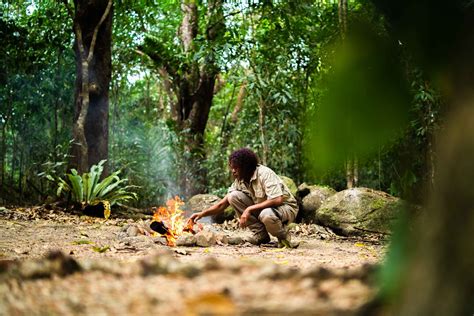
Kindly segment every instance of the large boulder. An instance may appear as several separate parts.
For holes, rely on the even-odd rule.
[[[330,187],[317,185],[307,185],[305,182],[298,187],[297,196],[300,206],[298,217],[298,221],[306,222],[311,223],[316,221],[315,214],[316,216],[316,211],[326,199],[335,194],[336,194],[336,191]]]
[[[367,233],[379,233],[386,234],[390,233],[394,220],[397,219],[403,206],[403,202],[398,198],[392,196],[384,192],[365,188],[352,188],[336,193],[324,201],[320,207],[316,212],[316,218],[318,223],[331,228],[337,233],[348,236],[353,235],[363,235]]]
[[[297,191],[297,187],[295,183],[291,178],[281,175],[279,175],[279,176],[287,187],[288,187],[290,191],[293,195],[294,196],[296,196]]]
[[[188,200],[186,204],[186,208],[191,214],[193,213],[202,211],[210,207],[215,204],[222,199],[216,195],[208,194],[199,194],[194,196],[193,196]],[[226,220],[231,220],[234,216],[234,212],[232,208],[228,207],[224,212],[224,213],[212,216],[212,221],[218,223],[222,223]]]

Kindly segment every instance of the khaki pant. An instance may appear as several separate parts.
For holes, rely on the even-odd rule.
[[[252,232],[257,236],[264,236],[268,233],[280,239],[286,239],[286,231],[283,226],[294,221],[297,211],[290,206],[284,204],[276,208],[266,208],[258,212],[251,214],[248,219],[247,225]],[[248,206],[254,205],[254,203],[248,195],[240,191],[234,191],[228,194],[228,200],[230,204],[235,210],[239,218]]]

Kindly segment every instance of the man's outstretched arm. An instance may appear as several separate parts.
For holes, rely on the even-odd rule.
[[[203,211],[195,213],[190,217],[190,220],[192,220],[195,222],[203,217],[215,215],[222,213],[226,208],[230,205],[228,199],[228,195],[227,195],[216,204]]]

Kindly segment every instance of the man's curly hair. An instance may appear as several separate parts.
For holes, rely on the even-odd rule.
[[[248,181],[252,176],[255,171],[258,164],[258,159],[256,154],[251,150],[247,148],[242,148],[232,152],[229,158],[229,163],[238,168],[239,168],[242,175],[244,179]]]

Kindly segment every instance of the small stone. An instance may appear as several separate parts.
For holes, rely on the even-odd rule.
[[[48,278],[54,275],[65,276],[82,270],[81,266],[71,257],[66,255],[59,251],[52,251],[44,258],[34,260],[30,260],[22,262],[19,267],[19,274],[22,278],[29,279]]]
[[[198,267],[192,264],[183,264],[179,265],[175,272],[176,273],[184,276],[189,278],[193,278],[199,276],[201,273],[201,269]]]
[[[243,243],[243,239],[241,237],[237,236],[233,236],[228,238],[228,244],[231,245],[239,245]]]
[[[228,244],[228,238],[225,234],[219,233],[215,234],[216,236],[216,240],[217,244],[221,244],[220,245],[224,244],[224,245]]]
[[[187,247],[192,247],[196,245],[196,240],[195,236],[191,235],[182,235],[184,236],[179,236],[176,242],[177,247],[178,246]]]
[[[316,267],[302,273],[302,277],[305,278],[309,278],[320,281],[321,280],[325,280],[334,277],[335,273],[333,271],[328,269],[324,267]]]
[[[142,275],[146,276],[149,275],[154,275],[167,274],[177,270],[178,261],[174,258],[172,252],[169,250],[162,250],[152,255],[141,260]]]
[[[214,257],[208,257],[204,263],[204,270],[211,271],[213,271],[221,269],[222,267],[219,261]]]
[[[189,254],[183,249],[175,249],[174,252],[180,255],[191,255]]]
[[[127,235],[131,237],[134,237],[139,235],[139,229],[135,226],[131,225],[127,230]]]
[[[195,235],[197,245],[203,247],[208,247],[216,244],[216,237],[214,233],[209,231],[201,231]]]

